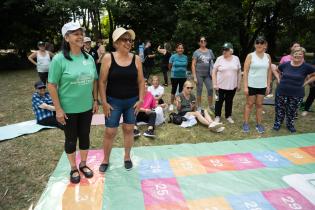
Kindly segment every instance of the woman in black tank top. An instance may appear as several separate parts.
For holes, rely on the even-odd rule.
[[[141,61],[139,57],[130,53],[135,34],[132,30],[127,30],[123,28],[117,28],[112,35],[114,46],[117,51],[105,55],[102,61],[100,76],[99,81],[100,95],[102,100],[103,110],[105,118],[104,153],[104,158],[99,168],[99,172],[105,172],[109,165],[110,151],[111,153],[113,139],[115,138],[119,124],[121,115],[123,116],[123,123],[122,127],[124,136],[124,144],[125,148],[124,165],[127,170],[129,170],[133,167],[130,155],[131,148],[133,144],[134,135],[133,131],[135,123],[136,116],[143,101],[144,95],[144,80]]]

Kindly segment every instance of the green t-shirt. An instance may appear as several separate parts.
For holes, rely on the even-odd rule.
[[[70,55],[73,60],[71,61],[66,59],[62,53],[58,53],[58,54],[54,56],[52,61],[50,65],[49,71],[48,82],[58,85],[58,94],[61,106],[65,113],[79,113],[87,111],[91,109],[93,104],[93,83],[97,78],[97,74],[94,60],[89,54],[87,59],[85,59],[83,54],[77,55]]]

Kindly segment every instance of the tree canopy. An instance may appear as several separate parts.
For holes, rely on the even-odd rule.
[[[309,51],[315,51],[315,0],[244,0],[240,1],[228,0],[170,0],[166,1],[160,0],[66,0],[2,0],[0,4],[1,20],[0,18],[1,30],[0,49],[7,49],[12,48],[21,53],[26,52],[35,47],[38,40],[51,41],[58,47],[61,40],[60,30],[63,24],[71,20],[80,22],[86,29],[86,33],[94,40],[110,37],[115,27],[120,26],[133,29],[136,33],[136,45],[148,39],[156,46],[164,42],[174,43],[179,42],[184,43],[187,55],[198,47],[197,43],[200,36],[205,36],[208,40],[208,46],[218,54],[223,43],[227,41],[233,43],[237,55],[243,60],[252,49],[255,38],[259,35],[264,35],[268,41],[268,52],[275,58],[287,52],[292,42],[296,41],[302,44]]]

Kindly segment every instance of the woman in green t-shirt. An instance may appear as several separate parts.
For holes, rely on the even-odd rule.
[[[87,179],[93,177],[93,172],[86,164],[87,157],[90,144],[89,138],[92,115],[98,111],[97,100],[97,74],[94,59],[82,50],[83,42],[84,32],[79,23],[69,22],[62,27],[63,42],[61,52],[56,55],[51,62],[48,79],[48,88],[56,110],[56,117],[58,122],[64,125],[65,141],[65,151],[71,166],[70,179],[72,183],[80,183],[80,175],[76,165],[76,147],[77,139],[79,139],[79,146],[81,158],[79,169]]]

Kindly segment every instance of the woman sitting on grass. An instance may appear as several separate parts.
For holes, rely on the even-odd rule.
[[[157,104],[163,108],[166,108],[167,106],[167,105],[162,98],[164,94],[164,86],[163,88],[160,84],[160,81],[158,76],[152,76],[152,85],[148,87],[148,91],[153,95],[155,99]]]
[[[213,121],[207,111],[208,110],[196,111],[196,97],[191,93],[193,88],[193,86],[192,82],[188,81],[186,81],[183,86],[183,90],[176,98],[175,102],[178,112],[181,116],[190,115],[196,117],[199,122],[209,127],[210,131],[217,132],[221,132],[226,128],[222,126],[222,123],[218,123]]]

